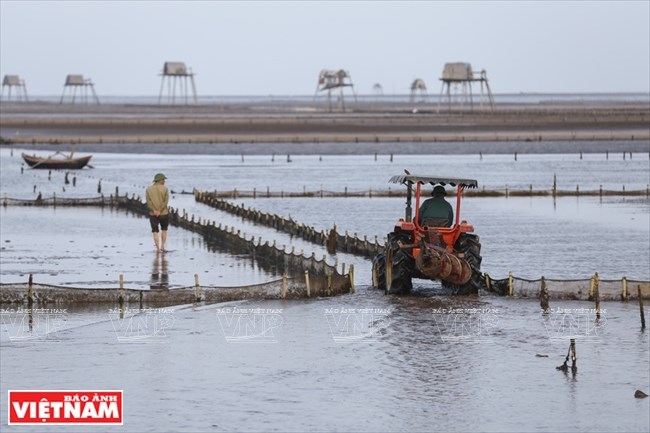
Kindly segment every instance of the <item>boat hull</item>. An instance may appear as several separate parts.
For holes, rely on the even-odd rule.
[[[31,167],[37,169],[81,169],[86,166],[92,157],[92,155],[83,157],[68,159],[61,159],[45,158],[27,155],[23,153],[22,156],[26,163]]]

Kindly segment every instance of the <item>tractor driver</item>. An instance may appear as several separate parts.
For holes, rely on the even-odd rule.
[[[419,210],[419,223],[421,226],[442,227],[451,227],[453,224],[453,209],[450,203],[445,200],[446,192],[445,187],[438,185],[433,188],[432,197],[423,202]]]

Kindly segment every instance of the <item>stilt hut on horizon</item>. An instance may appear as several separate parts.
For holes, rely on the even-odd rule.
[[[178,102],[187,105],[189,92],[188,85],[188,80],[191,86],[193,104],[197,105],[198,101],[194,77],[195,73],[182,62],[171,62],[169,61],[164,63],[161,74],[161,84],[158,103],[160,104],[163,102],[164,86],[165,81],[167,81],[166,102],[172,105],[176,104],[176,87],[178,83],[179,93]]]
[[[443,98],[443,93],[446,87],[446,92],[448,109],[451,110],[452,98],[452,93],[454,93],[457,101],[461,106],[467,102],[470,104],[470,109],[474,109],[472,87],[472,83],[476,82],[480,83],[481,94],[480,104],[482,108],[484,99],[489,103],[490,109],[494,110],[494,101],[487,77],[486,71],[482,69],[477,78],[472,69],[471,64],[463,62],[457,62],[453,63],[445,63],[441,79],[442,85],[437,110],[439,112],[441,103]],[[485,84],[486,94],[484,91]]]
[[[16,89],[15,95],[17,101],[28,101],[28,97],[26,88],[25,81],[17,75],[5,75],[3,79],[2,86],[2,96],[4,99],[5,90],[5,86],[8,90],[7,95],[7,99],[9,102],[12,98],[12,89]]]
[[[354,86],[349,72],[342,69],[338,70],[328,70],[322,69],[319,75],[316,91],[314,98],[318,95],[319,92],[327,91],[328,103],[328,107],[329,111],[332,111],[331,95],[333,89],[340,89],[340,93],[337,105],[341,111],[345,111],[344,92],[344,88],[349,87],[356,102],[356,95],[354,91]]]
[[[61,104],[68,100],[72,104],[76,103],[77,93],[79,89],[79,96],[82,103],[87,104],[89,101],[89,90],[95,103],[99,105],[100,104],[99,99],[95,93],[94,84],[91,79],[82,77],[84,75],[77,74],[69,74],[66,78],[62,95],[60,101]]]
[[[413,81],[410,88],[410,103],[416,102],[419,94],[419,101],[425,102],[428,96],[427,91],[427,87],[424,81],[418,78]]]

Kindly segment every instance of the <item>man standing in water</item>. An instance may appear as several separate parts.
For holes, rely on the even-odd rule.
[[[168,209],[169,195],[169,191],[165,184],[166,176],[162,173],[157,173],[154,177],[154,184],[146,189],[146,201],[149,211],[151,228],[153,233],[153,237],[154,243],[158,252],[164,252],[167,238],[167,234],[169,213]],[[162,233],[159,240],[159,226]]]

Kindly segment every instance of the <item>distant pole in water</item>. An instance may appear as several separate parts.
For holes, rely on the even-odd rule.
[[[596,309],[596,319],[600,321],[600,306],[599,285],[599,277],[597,271],[594,276],[594,294]]]
[[[390,156],[390,162],[393,162],[393,153],[391,153]]]
[[[482,152],[479,152],[480,159],[482,162],[483,157]]]
[[[609,153],[610,152],[606,151],[606,160],[610,159],[609,158]]]
[[[375,152],[374,155],[374,161],[377,161],[377,152]]]
[[[275,157],[275,153],[272,154],[271,162],[274,162]]]
[[[514,152],[514,160],[517,161],[517,152]]]
[[[554,174],[553,181],[553,197],[555,197],[557,193],[557,187],[556,174]]]
[[[52,171],[50,170],[49,169],[48,176],[48,180],[51,180],[51,175]]]

